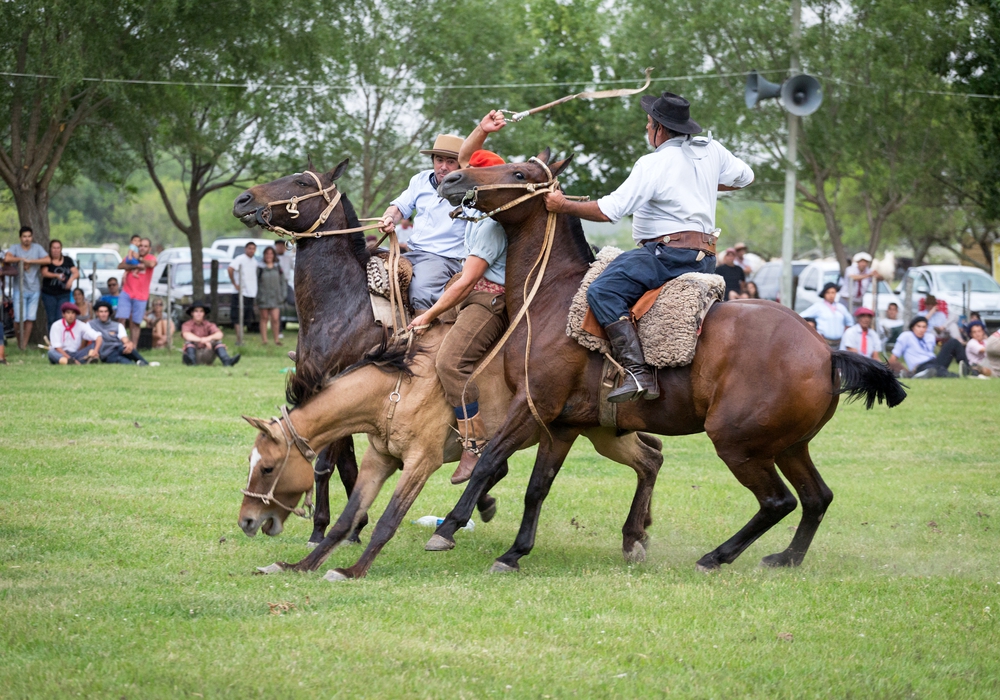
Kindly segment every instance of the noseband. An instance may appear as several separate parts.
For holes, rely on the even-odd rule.
[[[270,490],[265,494],[249,491],[253,470],[253,466],[249,470],[247,488],[240,491],[244,496],[261,499],[265,506],[270,505],[272,502],[285,510],[302,518],[312,518],[313,504],[312,499],[314,486],[307,492],[304,503],[304,508],[289,508],[274,497],[275,488],[289,460],[294,445],[308,462],[312,462],[317,456],[310,446],[307,440],[299,435],[290,421],[288,408],[281,406],[281,417],[273,419],[278,425],[285,440],[286,451],[284,458],[275,475]]]
[[[255,220],[258,225],[281,236],[285,236],[294,239],[309,237],[319,238],[323,236],[349,234],[378,228],[380,223],[346,229],[340,229],[333,231],[320,232],[316,230],[324,224],[341,200],[342,194],[336,187],[336,182],[324,189],[318,176],[310,170],[304,171],[313,179],[317,187],[317,191],[300,197],[294,196],[285,200],[272,201],[257,209],[255,213]],[[291,218],[295,219],[299,217],[298,203],[318,196],[322,196],[328,204],[312,225],[305,232],[293,232],[271,223],[272,207],[279,205],[284,205]],[[363,221],[373,221],[380,222],[380,219],[359,219]]]

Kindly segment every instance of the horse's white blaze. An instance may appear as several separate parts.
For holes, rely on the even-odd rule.
[[[249,490],[254,469],[262,458],[256,446],[252,451],[250,458],[248,475],[247,490]]]

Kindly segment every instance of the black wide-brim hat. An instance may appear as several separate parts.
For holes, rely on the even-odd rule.
[[[685,99],[673,93],[664,92],[660,97],[646,96],[641,97],[641,106],[653,119],[675,133],[686,134],[696,134],[702,131],[701,126],[690,118],[690,103]]]
[[[185,310],[187,315],[191,316],[193,309],[200,308],[206,312],[206,315],[210,311],[210,307],[204,302],[199,300],[195,300]]]

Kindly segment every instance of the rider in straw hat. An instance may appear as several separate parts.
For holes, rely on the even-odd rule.
[[[753,169],[711,138],[692,138],[703,130],[690,116],[688,100],[666,91],[660,97],[644,96],[640,104],[647,114],[646,135],[655,152],[639,158],[625,182],[616,191],[594,202],[570,202],[558,191],[545,195],[546,208],[553,212],[574,215],[591,221],[614,222],[633,214],[633,236],[638,248],[619,255],[591,285],[586,296],[590,307],[608,335],[614,357],[627,370],[622,386],[609,394],[609,402],[658,398],[659,392],[653,373],[645,364],[637,333],[628,312],[644,293],[688,272],[713,273],[716,265],[716,245],[715,211],[718,192],[744,188],[754,181]]]
[[[432,158],[432,169],[421,171],[412,178],[406,190],[393,200],[383,215],[383,223],[380,229],[383,233],[392,232],[401,220],[417,214],[407,246],[410,250],[404,256],[413,264],[413,275],[409,290],[411,305],[418,314],[430,309],[440,296],[448,280],[463,269],[465,222],[449,217],[453,207],[437,193],[438,184],[450,173],[459,169],[458,152],[463,142],[460,136],[438,135],[432,148],[420,151]]]

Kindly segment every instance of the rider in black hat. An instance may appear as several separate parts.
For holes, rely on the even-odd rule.
[[[204,318],[209,308],[203,301],[195,301],[187,307],[186,312],[191,319],[185,322],[181,328],[181,333],[185,343],[183,350],[183,362],[187,365],[196,365],[196,351],[200,348],[212,348],[221,360],[224,366],[231,366],[239,362],[242,356],[230,357],[223,342],[223,332],[213,323]]]
[[[709,136],[694,138],[703,128],[690,118],[689,101],[668,91],[658,97],[644,96],[640,104],[647,114],[646,139],[656,152],[640,157],[626,181],[612,194],[591,202],[570,202],[558,191],[545,195],[547,210],[593,221],[614,222],[633,214],[633,236],[638,248],[621,254],[589,287],[587,297],[591,309],[609,337],[614,357],[627,370],[622,386],[609,394],[608,401],[621,402],[640,398],[655,399],[660,393],[651,369],[645,365],[640,343],[628,311],[646,291],[660,287],[668,281],[688,272],[712,273],[715,269],[718,228],[714,228],[717,192],[740,189],[752,183],[754,176],[750,167]]]

